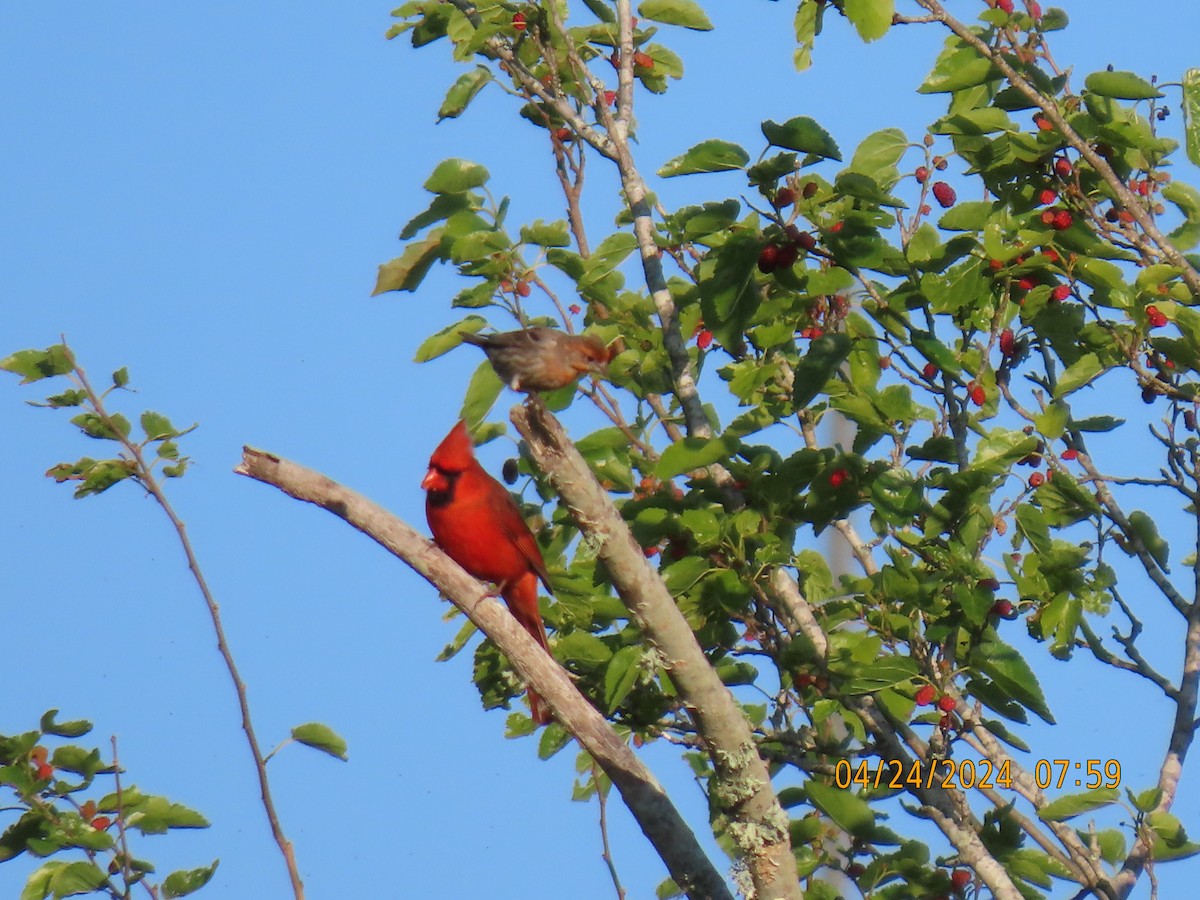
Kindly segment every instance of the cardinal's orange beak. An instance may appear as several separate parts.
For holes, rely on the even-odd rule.
[[[430,467],[423,479],[421,483],[421,488],[428,491],[445,491],[449,486],[449,482],[443,473],[434,467]]]

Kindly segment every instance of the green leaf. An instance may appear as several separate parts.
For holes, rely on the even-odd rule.
[[[21,900],[38,900],[52,894],[56,899],[69,896],[94,892],[108,880],[107,874],[92,862],[79,861],[70,863],[52,862],[48,863],[30,877],[21,896]],[[38,887],[33,887],[36,878],[39,883]]]
[[[1164,94],[1148,81],[1133,72],[1123,71],[1100,71],[1088,75],[1085,80],[1085,87],[1090,91],[1101,96],[1119,99],[1133,100],[1162,98]]]
[[[911,471],[905,468],[890,468],[871,479],[869,489],[875,513],[888,523],[900,527],[910,524],[921,508],[923,500],[922,491]]]
[[[460,76],[450,88],[438,112],[438,121],[448,118],[458,117],[466,108],[472,100],[492,78],[490,70],[483,66],[478,66],[471,71]]]
[[[1118,801],[1120,797],[1118,788],[1101,788],[1084,793],[1068,795],[1057,798],[1038,811],[1038,817],[1047,822],[1063,821]]]
[[[559,661],[595,666],[606,664],[614,655],[608,645],[591,633],[583,631],[575,631],[558,638],[554,647],[554,655]]]
[[[440,257],[440,247],[444,229],[440,228],[431,232],[424,240],[411,243],[406,247],[402,255],[380,266],[376,284],[370,296],[375,296],[388,291],[415,291],[432,265]]]
[[[459,417],[467,423],[469,429],[474,429],[486,418],[504,386],[486,358],[476,369],[468,385]]]
[[[436,194],[461,193],[485,185],[490,177],[487,169],[481,165],[464,159],[452,158],[443,161],[438,165],[424,185],[425,189]]]
[[[757,261],[763,245],[757,235],[735,231],[723,244],[703,260],[697,270],[700,280],[698,286],[704,323],[720,342],[727,344],[740,341],[743,330],[762,302],[757,276]]]
[[[426,339],[418,348],[414,357],[414,361],[420,363],[428,361],[438,357],[463,343],[461,332],[477,333],[488,324],[485,318],[477,315],[469,315],[458,322],[448,326]]]
[[[815,399],[829,380],[848,357],[852,346],[852,341],[845,333],[826,333],[812,341],[808,351],[795,367],[793,395],[793,403],[796,409],[802,409]]]
[[[584,263],[583,273],[578,280],[578,287],[580,291],[597,284],[626,259],[637,247],[636,235],[625,231],[617,231],[605,238],[594,250]]]
[[[1126,420],[1106,415],[1083,418],[1074,422],[1073,427],[1080,431],[1092,433],[1101,433],[1111,431],[1123,424]]]
[[[844,0],[844,12],[864,41],[871,42],[884,36],[891,27],[894,14],[894,0]]]
[[[172,478],[182,477],[186,470],[188,462],[188,458],[182,458],[177,464],[164,466],[161,470],[164,476]],[[82,488],[76,492],[76,496],[81,496],[80,492],[84,489]]]
[[[1162,799],[1163,793],[1161,788],[1156,787],[1147,790],[1135,795],[1131,791],[1127,791],[1128,798],[1133,806],[1139,811],[1145,813],[1149,813],[1158,808]]]
[[[1061,30],[1067,27],[1069,20],[1068,16],[1065,10],[1057,7],[1050,7],[1045,9],[1039,23],[1040,30],[1044,33]]]
[[[178,436],[178,432],[171,424],[167,417],[152,411],[145,411],[140,418],[140,423],[148,441],[155,441]]]
[[[815,120],[806,116],[797,116],[782,124],[767,120],[762,123],[761,127],[763,135],[770,144],[792,150],[838,161],[842,159],[840,152],[835,141]]]
[[[1176,816],[1164,811],[1159,811],[1148,814],[1146,822],[1157,836],[1169,845],[1178,845],[1186,842],[1187,838],[1182,824]]]
[[[604,700],[609,716],[613,713],[635,685],[640,672],[640,664],[644,651],[643,647],[636,645],[621,648],[610,659],[605,671],[604,692]]]
[[[612,23],[616,22],[616,14],[610,5],[600,0],[584,0],[584,3],[593,14],[603,22]]]
[[[1155,522],[1153,518],[1141,510],[1134,510],[1128,517],[1130,526],[1152,557],[1164,571],[1169,572],[1168,560],[1169,556],[1169,548],[1167,542],[1160,536]]]
[[[1101,858],[1111,865],[1116,865],[1126,857],[1127,847],[1124,833],[1117,829],[1107,829],[1095,830],[1088,833],[1077,832],[1086,846],[1094,839],[1099,849]]]
[[[997,640],[976,646],[970,653],[970,664],[991,678],[996,685],[1007,695],[1035,713],[1049,724],[1054,724],[1054,719],[1049,710],[1035,675],[1026,662],[1015,649]]]
[[[1090,383],[1106,371],[1106,367],[1101,363],[1096,353],[1086,353],[1067,368],[1060,377],[1055,389],[1054,395],[1055,399],[1060,399]]]
[[[849,170],[868,176],[878,183],[887,181],[886,175],[894,169],[909,147],[909,142],[904,132],[897,128],[887,128],[875,132],[865,138],[856,150],[849,164]]]
[[[927,332],[913,330],[910,339],[913,346],[929,361],[933,363],[941,371],[957,375],[960,369],[959,363],[953,352],[934,336]]]
[[[539,740],[538,751],[538,759],[547,760],[556,754],[570,743],[572,736],[562,725],[553,721],[543,730]]]
[[[1082,256],[1076,260],[1075,276],[1093,288],[1105,288],[1111,290],[1117,290],[1125,286],[1125,282],[1122,270],[1110,261]]]
[[[459,218],[456,214],[475,213],[479,207],[480,198],[475,194],[466,193],[462,194],[448,194],[436,195],[430,203],[429,207],[409,220],[401,230],[399,236],[402,241],[410,240],[423,229],[438,222],[444,221],[452,217]]]
[[[982,57],[972,48],[959,45],[956,38],[950,38],[948,42],[948,46],[939,57],[933,69],[918,89],[918,93],[954,93],[983,83],[994,78],[999,74],[990,61]]]
[[[1165,861],[1190,857],[1200,853],[1200,845],[1189,841],[1181,822],[1172,814],[1157,810],[1146,817],[1146,823],[1154,834],[1155,838],[1151,852],[1152,858],[1158,861]]]
[[[307,723],[302,725],[294,727],[291,732],[292,738],[302,744],[319,750],[344,761],[348,759],[346,742],[329,727],[320,723]]]
[[[869,838],[874,829],[875,819],[870,806],[854,792],[810,779],[805,785],[805,790],[813,804],[832,819],[836,824],[855,837]]]
[[[685,472],[703,468],[715,463],[727,460],[739,445],[737,440],[727,436],[708,439],[699,437],[687,437],[670,445],[663,453],[655,470],[655,476],[660,479],[669,479]]]
[[[1191,68],[1184,74],[1182,95],[1185,126],[1185,143],[1187,157],[1193,165],[1200,166],[1200,68]]]
[[[106,418],[92,412],[83,412],[73,417],[70,421],[88,436],[96,439],[111,440],[118,440],[122,437],[128,437],[132,427],[128,420],[119,413],[111,414]]]
[[[42,715],[39,724],[39,730],[45,734],[68,738],[76,738],[88,733],[92,728],[92,723],[86,720],[74,720],[60,723],[54,722],[59,710],[51,709]]]
[[[981,231],[987,223],[992,210],[992,203],[984,201],[964,201],[958,203],[941,216],[937,225],[944,230],[957,231]]]
[[[520,240],[524,243],[537,245],[543,247],[570,247],[570,239],[568,223],[564,220],[557,220],[550,223],[546,223],[539,219],[530,225],[522,226],[520,230]]]
[[[461,651],[471,637],[476,633],[477,629],[473,622],[467,620],[451,642],[445,646],[441,652],[436,656],[436,661],[441,662],[451,659]]]
[[[822,15],[823,5],[813,0],[802,0],[798,3],[794,21],[794,31],[797,48],[793,53],[793,63],[797,71],[803,71],[811,67],[812,53],[815,42],[815,36],[819,32]]]
[[[699,4],[692,0],[644,0],[637,9],[640,18],[678,26],[699,31],[708,31],[713,29],[713,25]]]
[[[1065,430],[1069,420],[1070,410],[1067,404],[1056,400],[1049,404],[1042,412],[1035,416],[1034,424],[1039,433],[1051,440],[1059,438]]]
[[[915,265],[920,265],[930,262],[940,245],[938,230],[928,222],[923,222],[912,236],[905,250],[906,258]]]
[[[21,384],[26,384],[46,378],[53,377],[71,372],[74,368],[74,359],[69,349],[63,344],[51,346],[45,350],[28,350],[18,351],[0,361],[0,369],[14,373],[22,376]]]
[[[713,139],[704,141],[666,163],[657,173],[662,178],[691,174],[736,170],[744,168],[749,161],[749,154],[738,145],[727,141]]]
[[[114,387],[120,388],[125,387],[129,381],[128,367],[123,367],[113,372],[112,379]]]
[[[186,870],[181,870],[171,873],[163,882],[161,887],[162,897],[166,900],[185,896],[194,892],[205,886],[212,878],[219,864],[219,858],[209,866]]]
[[[834,187],[835,192],[849,196],[864,201],[868,204],[898,208],[906,208],[907,204],[902,200],[891,195],[871,177],[863,174],[851,171],[846,171],[841,173],[836,177]]]
[[[1009,731],[1005,725],[997,720],[989,719],[984,719],[983,724],[989,731],[1006,743],[1024,752],[1029,752],[1029,745]]]
[[[767,157],[747,168],[747,176],[749,183],[757,187],[763,187],[773,191],[779,179],[798,170],[798,158],[796,154],[791,152],[780,152]],[[737,202],[728,200],[724,204]]]
[[[907,681],[918,674],[918,667],[915,661],[910,657],[892,655],[879,658],[856,672],[842,689],[845,694],[860,694],[873,693]]]
[[[162,834],[173,828],[207,828],[210,824],[201,814],[181,804],[173,803],[161,796],[151,796],[145,798],[126,818],[127,827],[135,828],[145,834]]]
[[[82,775],[86,778],[92,778],[103,766],[98,750],[94,748],[88,749],[75,745],[67,744],[56,747],[50,759],[55,768]]]

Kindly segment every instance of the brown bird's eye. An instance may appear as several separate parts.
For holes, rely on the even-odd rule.
[[[519,461],[515,458],[507,458],[503,464],[502,471],[502,475],[504,482],[510,485],[515,483],[519,474]]]

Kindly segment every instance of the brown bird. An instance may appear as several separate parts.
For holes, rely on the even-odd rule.
[[[479,465],[464,421],[459,421],[432,454],[429,469],[420,485],[427,491],[426,515],[435,543],[452,559],[475,578],[495,584],[516,620],[548,651],[547,636],[538,606],[538,580],[550,591],[550,583],[542,555],[510,492]],[[532,715],[537,724],[544,724],[551,719],[533,688],[527,691]]]
[[[483,335],[460,331],[461,339],[483,349],[496,373],[513,390],[528,393],[551,391],[566,386],[587,373],[604,374],[609,360],[609,351],[599,339],[592,335],[572,335],[548,327],[534,327],[526,329]]]

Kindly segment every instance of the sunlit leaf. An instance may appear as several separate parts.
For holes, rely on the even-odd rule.
[[[851,22],[862,39],[868,42],[876,40],[884,36],[891,27],[894,14],[894,0],[844,0],[844,13]]]
[[[681,175],[734,170],[744,168],[751,158],[743,148],[731,142],[713,139],[698,144],[679,156],[667,162],[657,173],[661,177],[671,177]]]
[[[806,116],[798,116],[781,124],[768,120],[762,123],[761,128],[764,136],[772,145],[816,156],[840,161],[842,157],[835,141],[815,120]]]
[[[693,0],[643,0],[638,7],[638,14],[640,18],[700,31],[710,31],[714,27],[701,6]]]
[[[1105,97],[1130,100],[1161,98],[1163,94],[1148,81],[1135,73],[1124,71],[1100,71],[1089,74],[1085,80],[1085,86],[1088,90]]]
[[[294,727],[291,731],[292,738],[298,742],[343,760],[348,759],[346,742],[329,727],[320,723],[308,723]]]
[[[207,885],[215,873],[220,861],[215,859],[211,865],[188,870],[182,870],[171,872],[163,882],[161,888],[162,896],[165,900],[186,896]]]

